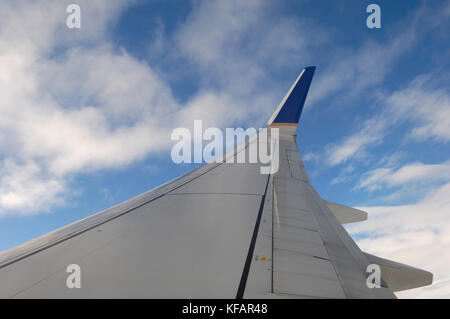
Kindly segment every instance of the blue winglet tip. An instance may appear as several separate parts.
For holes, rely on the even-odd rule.
[[[304,68],[299,76],[296,80],[291,88],[284,98],[282,102],[269,122],[270,125],[290,125],[295,126],[298,124],[306,99],[310,86],[316,67],[314,66],[309,66]]]

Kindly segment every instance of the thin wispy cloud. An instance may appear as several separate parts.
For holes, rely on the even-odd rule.
[[[385,96],[379,96],[376,104],[382,108],[375,116],[364,121],[361,125],[361,129],[337,142],[326,145],[324,152],[325,163],[330,166],[340,165],[349,161],[363,158],[367,150],[380,144],[395,129],[407,122],[413,127],[406,135],[409,139],[423,141],[429,139],[448,141],[450,132],[450,93],[447,88],[432,86],[449,76],[447,74],[439,76],[439,81],[433,78],[434,74],[425,74],[413,79],[407,87],[393,92]]]
[[[370,190],[379,189],[382,187],[392,187],[414,182],[419,183],[426,183],[450,180],[450,162],[448,162],[437,164],[425,164],[418,162],[405,165],[396,170],[392,168],[378,168],[367,172],[366,176],[361,180],[357,186],[360,188],[366,188]]]
[[[389,124],[385,119],[378,117],[365,122],[360,132],[345,138],[342,142],[326,145],[324,157],[323,157],[328,165],[333,166],[344,163],[351,159],[356,158],[356,159],[364,157],[367,146],[372,146],[381,143],[385,135],[385,131]]]

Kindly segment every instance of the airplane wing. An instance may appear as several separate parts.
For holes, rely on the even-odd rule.
[[[368,216],[365,212],[323,200],[311,185],[301,159],[295,140],[295,132],[315,68],[307,67],[301,73],[268,122],[267,128],[279,128],[279,170],[272,174],[261,174],[261,163],[217,163],[207,164],[186,175],[120,204],[0,254],[0,298],[394,298],[393,290],[409,289],[432,283],[431,273],[374,256],[362,252],[343,227],[342,223],[364,220]],[[366,268],[370,263],[379,263],[381,268],[382,284],[380,288],[368,288]],[[69,288],[72,265],[79,267],[79,288]],[[254,140],[248,139],[239,152],[245,151]]]

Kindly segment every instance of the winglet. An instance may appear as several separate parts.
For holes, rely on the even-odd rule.
[[[270,126],[297,126],[306,98],[312,79],[315,70],[315,66],[310,66],[305,68],[304,68],[286,95],[270,119],[267,124]]]

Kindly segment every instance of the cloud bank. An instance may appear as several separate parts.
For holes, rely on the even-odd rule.
[[[304,51],[308,41],[287,41],[308,36],[298,33],[299,21],[270,18],[270,4],[259,1],[212,1],[197,3],[186,19],[173,34],[158,39],[159,47],[173,65],[191,65],[196,72],[199,89],[182,102],[172,92],[171,79],[160,72],[158,65],[152,65],[131,55],[125,48],[115,46],[109,34],[112,25],[133,1],[78,1],[82,11],[82,29],[72,31],[65,26],[67,1],[39,1],[4,1],[0,15],[0,94],[0,215],[13,214],[31,214],[51,209],[54,205],[63,204],[66,196],[70,196],[70,178],[78,173],[122,167],[166,150],[170,145],[170,131],[178,126],[190,127],[195,119],[203,119],[205,126],[221,127],[233,123],[264,123],[270,109],[278,101],[278,91],[270,88],[273,83],[269,79],[262,88],[257,83],[263,78],[271,79],[263,65],[278,51],[278,67],[285,66],[287,59]],[[182,72],[171,72],[174,77],[183,76]],[[157,40],[148,46],[155,48]]]

